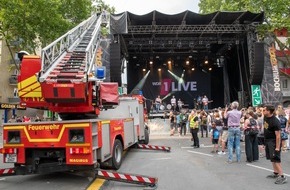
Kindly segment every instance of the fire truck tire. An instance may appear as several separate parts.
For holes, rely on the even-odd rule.
[[[145,137],[144,144],[148,144],[149,142],[149,130],[147,129],[145,129],[144,133]]]
[[[144,132],[145,139],[143,140],[139,140],[139,143],[142,144],[148,144],[149,142],[149,129],[145,129]]]
[[[114,145],[113,148],[113,152],[111,160],[112,165],[112,169],[117,170],[120,168],[122,162],[123,148],[121,141],[119,139],[115,139]]]

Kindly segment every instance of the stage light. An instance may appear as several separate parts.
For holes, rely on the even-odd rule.
[[[190,63],[187,59],[186,64],[186,65],[190,65],[188,64]]]
[[[205,60],[204,63],[207,64],[208,64],[208,56],[205,56]]]
[[[213,69],[211,67],[207,70],[211,71]]]
[[[190,54],[189,58],[191,59],[192,57]]]
[[[149,62],[151,66],[153,63],[153,61],[152,61]]]
[[[147,71],[145,70],[147,69],[143,69],[143,72]]]
[[[196,69],[194,68],[190,69],[193,71]]]
[[[161,70],[161,68],[158,68],[159,73]]]
[[[170,59],[168,62],[168,64],[171,64],[172,63]]]

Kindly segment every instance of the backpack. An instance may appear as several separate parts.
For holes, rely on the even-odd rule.
[[[245,134],[248,135],[257,135],[259,132],[258,127],[257,129],[258,124],[256,120],[252,118],[249,119],[250,124],[249,122],[249,127],[252,127],[249,129],[245,130]]]

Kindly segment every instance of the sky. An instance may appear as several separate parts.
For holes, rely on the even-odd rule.
[[[199,9],[198,5],[199,1],[200,0],[103,0],[105,3],[115,7],[116,11],[116,13],[120,13],[126,11],[139,15],[147,14],[148,13],[154,11],[152,10],[156,10],[162,13],[169,14],[177,14],[183,12],[187,10],[198,13]]]

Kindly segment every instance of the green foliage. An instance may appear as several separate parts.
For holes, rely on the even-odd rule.
[[[22,49],[31,52],[35,52],[35,49],[40,46],[44,46],[58,38],[70,29],[82,21],[90,16],[92,10],[91,1],[89,0],[0,0],[1,7],[0,8],[0,32],[8,43],[10,42],[9,46],[15,46],[18,50]]]
[[[241,11],[260,12],[264,12],[265,16],[265,22],[262,29],[269,31],[273,31],[278,28],[287,28],[290,32],[290,1],[286,0],[243,0],[200,0],[199,7],[202,14],[218,11]]]
[[[240,1],[234,0],[200,0],[199,6],[200,12],[204,14],[219,11],[241,11],[260,12],[264,12],[265,16],[265,21],[258,29],[259,35],[263,38],[266,34],[273,33],[275,29],[280,29],[285,28],[288,30],[288,34],[290,34],[290,0],[238,0]],[[283,44],[276,37],[276,40],[280,47],[288,49],[290,44],[290,40]]]

